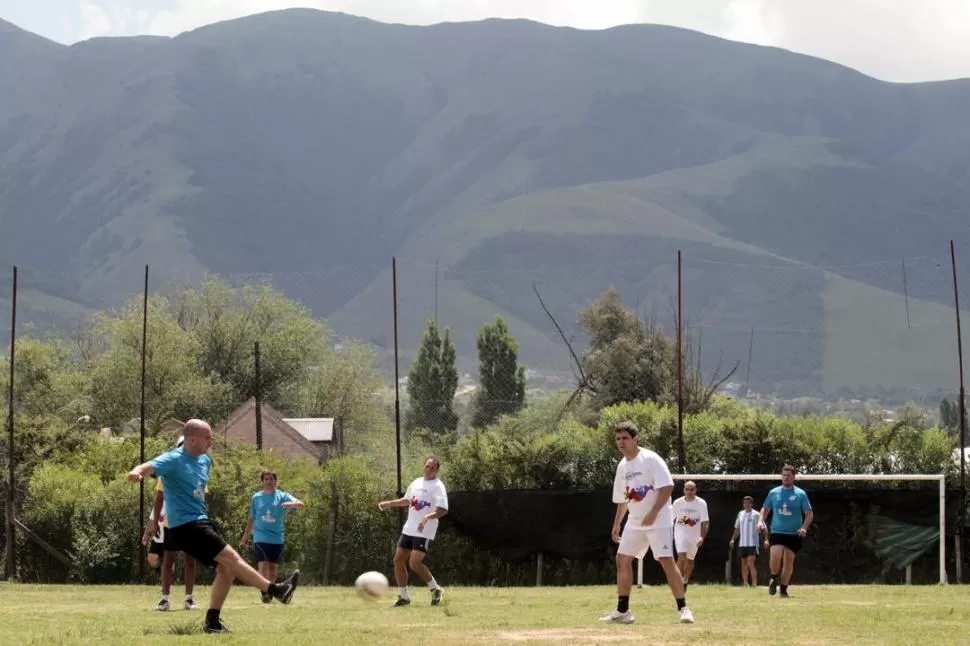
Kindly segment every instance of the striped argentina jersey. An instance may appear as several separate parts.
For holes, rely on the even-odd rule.
[[[760,524],[760,513],[756,510],[752,509],[750,510],[741,510],[738,514],[735,523],[735,528],[739,530],[739,541],[738,545],[741,547],[759,547],[759,537],[758,528]]]

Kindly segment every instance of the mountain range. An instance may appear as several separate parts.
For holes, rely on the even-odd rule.
[[[643,317],[672,330],[677,292],[677,250],[683,253],[683,316],[707,372],[740,364],[735,378],[761,388],[804,393],[904,389],[917,393],[955,389],[957,365],[949,241],[962,251],[957,270],[970,283],[970,80],[914,84],[886,83],[833,63],[773,48],[738,43],[668,26],[636,25],[588,32],[513,19],[416,27],[385,24],[343,14],[291,9],[215,24],[173,37],[97,38],[66,47],[0,21],[0,261],[21,267],[22,318],[40,328],[66,329],[78,316],[140,294],[144,265],[150,265],[153,291],[215,273],[233,281],[269,280],[331,322],[338,333],[373,343],[388,357],[393,347],[391,258],[396,257],[402,371],[430,317],[452,329],[464,367],[473,371],[477,328],[503,313],[529,367],[559,373],[569,369],[568,353],[539,304],[534,288],[578,345],[577,314],[610,285],[616,285]],[[2,280],[0,302],[8,302],[10,286]]]

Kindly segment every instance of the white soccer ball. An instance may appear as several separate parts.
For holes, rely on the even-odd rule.
[[[375,601],[381,598],[387,592],[389,585],[388,579],[382,573],[374,571],[370,571],[362,574],[357,578],[355,584],[358,595],[362,598],[369,601]]]

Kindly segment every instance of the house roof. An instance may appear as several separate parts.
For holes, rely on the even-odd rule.
[[[312,442],[333,442],[334,418],[283,418],[283,420],[308,440]]]
[[[285,421],[282,417],[272,406],[262,401],[260,406],[264,424],[271,424],[282,433],[288,436],[309,454],[319,461],[324,459],[323,451]],[[226,434],[230,428],[250,414],[255,414],[255,398],[251,397],[232,413],[221,428],[221,433]]]

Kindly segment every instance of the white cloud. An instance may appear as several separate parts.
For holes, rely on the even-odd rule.
[[[80,7],[81,18],[82,22],[81,33],[81,40],[85,39],[103,36],[107,35],[112,32],[114,26],[106,10],[99,4],[85,0],[82,0]]]

